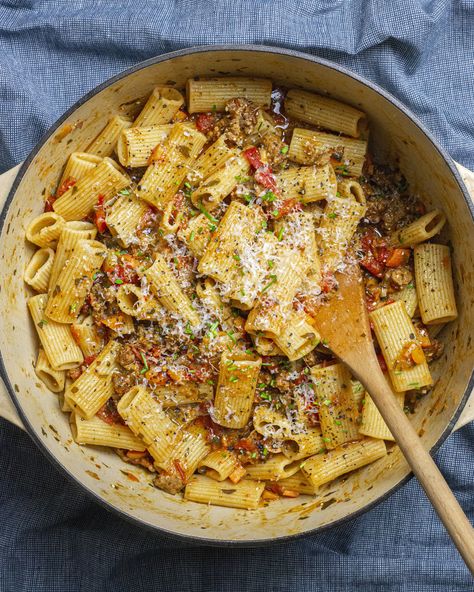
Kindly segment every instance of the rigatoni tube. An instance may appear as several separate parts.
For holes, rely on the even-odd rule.
[[[338,477],[375,461],[387,454],[386,447],[384,441],[368,438],[355,442],[348,443],[340,446],[324,454],[314,456],[307,459],[301,464],[302,471],[312,486],[316,488]]]
[[[399,301],[372,311],[369,315],[379,344],[387,366],[391,381],[396,392],[400,392],[412,389],[417,389],[432,384],[432,379],[425,356],[416,337],[416,332],[403,302]]]
[[[251,415],[258,377],[262,361],[261,358],[253,358],[244,354],[240,355],[235,355],[224,353],[221,358],[219,370],[219,375],[212,415],[215,422],[229,428],[241,428],[246,425]]]
[[[414,255],[416,286],[421,316],[424,324],[436,324],[449,322],[457,318],[457,310],[454,291],[450,250],[448,246],[431,243],[426,243],[415,246]]]

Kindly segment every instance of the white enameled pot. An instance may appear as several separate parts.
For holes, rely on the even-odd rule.
[[[443,330],[441,336],[446,345],[444,355],[434,365],[436,385],[432,393],[422,401],[412,420],[426,447],[434,452],[452,431],[474,418],[474,407],[467,402],[472,388],[474,304],[474,208],[468,193],[474,194],[474,175],[452,161],[423,126],[398,102],[378,87],[331,63],[296,52],[259,46],[213,47],[184,50],[149,60],[111,79],[81,99],[53,126],[22,165],[0,176],[0,195],[2,206],[0,248],[0,370],[3,381],[0,390],[0,415],[28,431],[33,440],[55,465],[106,506],[142,526],[212,544],[255,544],[291,538],[332,526],[369,508],[391,493],[409,477],[409,469],[397,447],[385,458],[327,487],[322,498],[302,497],[277,501],[254,511],[245,511],[194,504],[150,487],[147,475],[138,468],[124,465],[114,453],[100,448],[80,447],[72,441],[67,416],[60,411],[56,397],[36,378],[33,367],[37,351],[36,331],[28,316],[26,302],[29,292],[22,280],[23,271],[32,253],[32,247],[24,238],[27,222],[42,210],[44,194],[54,188],[61,168],[70,152],[84,150],[112,113],[119,112],[120,106],[148,94],[155,85],[165,84],[182,88],[188,77],[226,75],[252,75],[271,78],[277,84],[322,92],[360,108],[370,116],[371,150],[381,161],[398,163],[411,185],[429,205],[439,207],[446,212],[449,224],[449,237],[452,244],[459,318]],[[131,480],[121,469],[133,474],[138,480]]]

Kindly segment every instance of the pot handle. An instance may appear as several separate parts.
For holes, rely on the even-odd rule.
[[[5,386],[0,379],[0,416],[21,428],[25,429],[8,394]],[[21,164],[0,175],[0,208],[3,207],[10,189],[21,165]],[[453,430],[457,430],[474,420],[474,391],[473,391],[465,407]],[[474,173],[457,163],[455,163],[462,178],[474,202]]]
[[[4,418],[22,429],[25,429],[21,420],[13,404],[5,386],[2,380],[0,378],[0,417]],[[7,198],[8,194],[21,165],[21,164],[0,175],[0,210],[2,209]]]

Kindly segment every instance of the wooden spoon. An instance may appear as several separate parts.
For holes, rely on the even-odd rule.
[[[374,348],[365,301],[364,288],[360,269],[358,265],[350,265],[344,273],[337,274],[339,289],[318,307],[315,316],[316,325],[322,338],[334,354],[347,365],[351,372],[365,387],[375,403],[401,450],[459,551],[469,569],[474,575],[474,530],[441,473],[428,452],[424,448],[414,428],[396,401],[381,371]]]

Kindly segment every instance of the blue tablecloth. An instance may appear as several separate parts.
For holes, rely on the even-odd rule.
[[[82,94],[114,74],[142,60],[178,48],[211,43],[256,43],[295,48],[339,62],[383,86],[416,112],[457,160],[474,169],[474,2],[470,0],[167,0],[74,0],[2,0],[0,4],[0,172],[22,161],[47,127]],[[450,592],[474,589],[467,571],[415,480],[373,510],[335,529],[289,544],[257,549],[226,549],[194,547],[140,530],[103,510],[49,465],[23,432],[0,420],[0,592],[109,591],[269,592],[396,591]],[[436,458],[465,510],[474,518],[474,425],[450,437]]]

